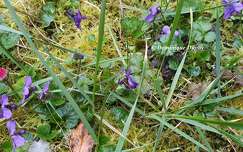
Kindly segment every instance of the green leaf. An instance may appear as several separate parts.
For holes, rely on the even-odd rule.
[[[177,70],[177,69],[179,65],[178,61],[177,60],[172,58],[172,59],[169,60],[169,68],[173,70]]]
[[[54,99],[50,99],[51,104],[53,104],[55,106],[59,106],[65,103],[65,100],[61,98],[52,98]]]
[[[122,19],[121,23],[122,29],[127,36],[130,36],[134,38],[138,38],[143,35],[144,31],[143,32],[144,21],[143,21],[136,17],[126,17]]]
[[[115,119],[118,121],[125,121],[126,120],[128,115],[127,110],[126,112],[123,108],[119,107],[113,107],[111,111],[113,111],[111,112],[115,115]]]
[[[41,21],[44,27],[48,27],[50,24],[50,23],[54,21],[55,9],[56,9],[55,7],[55,3],[53,2],[47,2],[42,8],[41,17]]]
[[[54,22],[54,17],[51,16],[47,14],[42,14],[41,19],[44,27],[48,27],[53,20]]]
[[[42,125],[37,128],[37,134],[40,136],[44,136],[48,135],[51,131],[51,128],[49,124],[44,124],[46,125]]]
[[[6,141],[2,143],[1,142],[0,149],[1,151],[6,152],[12,152],[12,144],[10,140],[8,140]]]
[[[96,40],[96,36],[94,34],[90,34],[87,36],[87,40],[90,42],[95,42]]]
[[[209,43],[209,42],[213,42],[215,40],[216,36],[217,35],[213,32],[209,32],[205,35],[204,39],[205,41]]]
[[[195,59],[193,60],[197,60],[196,61],[205,63],[205,62],[210,60],[210,52],[208,51],[195,51],[194,55]]]
[[[98,148],[98,152],[114,152],[114,150],[115,146],[113,145],[102,145]]]
[[[197,66],[189,68],[189,72],[191,76],[196,77],[200,75],[201,71],[201,70],[200,66]]]
[[[194,39],[199,42],[200,41],[203,39],[203,36],[201,32],[199,31],[194,31],[192,34]]]
[[[243,45],[243,40],[239,38],[236,37],[234,40],[233,44],[233,48],[234,47],[238,49],[240,49]]]
[[[200,31],[201,29],[204,33],[205,32],[209,31],[212,27],[212,26],[209,22],[203,21],[201,21],[199,22],[200,26]]]
[[[8,86],[7,86],[3,83],[0,82],[0,94],[3,94],[7,92],[8,90]]]
[[[198,1],[192,0],[183,0],[185,1],[182,9],[182,12],[189,12],[190,11],[190,7],[193,11],[195,10],[199,10],[197,9],[203,8],[203,4],[201,0],[196,0]]]
[[[162,43],[158,41],[155,41],[152,45],[151,49],[152,51],[153,52],[157,54],[159,54],[164,55],[166,51],[164,48],[163,50]]]
[[[78,8],[80,4],[80,1],[78,0],[68,0],[67,3],[70,3],[70,8],[75,7],[73,8]]]
[[[64,105],[64,106],[57,109],[56,110],[56,111],[60,117],[61,116],[64,119],[65,123],[65,127],[69,129],[72,128],[73,128],[77,125],[79,121],[79,117],[76,114],[72,106],[68,103]]]
[[[221,135],[219,131],[213,127],[210,126],[194,120],[188,119],[176,118],[176,119],[189,124],[196,126],[204,130],[218,134],[220,134]]]
[[[242,60],[242,56],[241,55],[233,56],[232,55],[227,59],[226,59],[225,63],[226,61],[226,68],[228,69],[232,69],[232,68],[237,66],[237,65],[240,60],[241,58]]]
[[[110,141],[110,137],[106,136],[100,136],[99,139],[99,143],[100,145],[104,145],[108,143]]]
[[[0,34],[0,42],[5,49],[9,49],[15,46],[18,42],[20,38],[20,35],[15,33],[4,33]]]
[[[22,91],[24,83],[24,77],[20,77],[22,78],[17,79],[16,83],[13,85],[14,90],[17,90],[17,93],[20,95],[22,95]]]
[[[36,132],[38,137],[39,137],[45,140],[51,140],[55,138],[58,134],[56,131],[52,130],[51,131],[51,126],[48,124],[44,124],[46,125],[42,125],[38,127]]]

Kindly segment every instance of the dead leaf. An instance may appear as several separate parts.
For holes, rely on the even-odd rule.
[[[88,133],[87,129],[85,128],[84,127],[83,123],[80,123],[77,127],[76,129],[73,129],[69,138],[69,144],[71,151],[72,152],[91,152],[95,143],[91,136]]]
[[[234,78],[235,74],[230,70],[225,70],[223,73],[222,77],[220,77],[224,80],[229,80]]]
[[[199,84],[193,83],[189,86],[188,95],[188,96],[192,98],[192,100],[198,99],[196,98],[199,97],[202,92],[207,88],[208,84],[209,83],[203,82],[201,83],[197,83]]]

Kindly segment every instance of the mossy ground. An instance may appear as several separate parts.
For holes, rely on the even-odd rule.
[[[94,57],[95,53],[94,49],[97,45],[97,40],[90,41],[88,37],[93,36],[97,37],[98,33],[99,17],[99,6],[97,1],[89,1],[81,0],[80,7],[81,12],[89,18],[82,23],[82,30],[78,30],[70,19],[65,15],[66,5],[64,0],[60,0],[55,17],[55,23],[51,24],[52,29],[45,30],[39,26],[41,22],[37,19],[42,6],[45,2],[44,0],[14,0],[12,2],[19,12],[18,14],[24,21],[34,38],[39,50],[47,57],[47,56],[43,51],[43,46],[39,40],[46,39],[56,42],[66,48],[70,48],[78,50],[81,53]],[[118,55],[111,36],[108,29],[111,28],[122,53],[126,51],[121,31],[120,22],[122,16],[126,16],[138,14],[141,15],[141,12],[150,7],[154,2],[151,0],[124,0],[123,5],[129,7],[121,12],[121,6],[119,0],[115,1],[111,0],[107,2],[107,8],[105,37],[105,41],[102,51],[102,56],[107,59],[117,57]],[[124,148],[128,149],[134,147],[133,145],[141,148],[133,151],[140,152],[147,152],[151,151],[156,134],[158,124],[147,120],[136,114],[129,131],[128,138],[130,142],[127,142]],[[170,130],[166,130],[163,134],[160,143],[158,147],[158,151],[181,151],[176,149],[179,147],[185,150],[182,151],[194,151],[196,145],[194,145]],[[103,125],[101,132],[101,134],[111,137],[110,144],[116,144],[119,136],[114,130],[121,132],[121,128],[111,113],[110,109],[102,107],[98,101],[96,110],[98,115],[103,115],[103,119],[111,126]],[[42,68],[41,64],[34,54],[32,54],[25,42],[22,38],[18,46],[15,56],[24,63],[33,67],[39,72],[46,76],[46,72]],[[15,112],[16,118],[23,128],[27,128],[27,130],[32,130],[42,123],[41,121],[35,113],[24,108]],[[181,90],[189,85],[191,81],[201,81],[199,80],[184,79],[179,82],[177,94],[173,100],[172,109],[177,109],[189,98],[180,91]],[[52,54],[59,59],[61,64],[67,63],[70,53],[65,52],[52,46],[47,46]],[[50,144],[54,151],[61,152],[68,151],[67,139],[64,138],[60,141],[56,141]],[[5,122],[0,122],[0,143],[2,143],[9,138],[6,130],[3,126]],[[78,64],[65,64],[67,70],[72,72],[75,74],[79,69]],[[229,144],[221,138],[212,134],[210,138],[212,140],[219,140],[219,144],[224,144],[228,147]],[[242,97],[236,102],[229,103],[229,106],[233,106],[239,108],[243,108]],[[232,39],[232,36],[226,28],[231,25],[225,24],[222,31],[226,33],[224,39]],[[178,127],[186,132],[189,131],[193,132],[193,129],[188,125],[181,123]],[[6,17],[9,23],[12,23],[6,8],[0,8],[1,13]],[[94,71],[91,67],[81,69],[82,72],[92,76]],[[15,75],[18,75],[18,71],[11,73],[10,74],[13,79]],[[92,62],[92,59],[87,59],[84,64],[88,64]],[[114,73],[119,71],[118,67],[114,67]],[[6,63],[10,67],[15,67],[11,63],[7,62]],[[5,6],[1,0],[0,6]],[[22,12],[28,12],[29,16]],[[15,24],[9,24],[14,28]],[[175,6],[174,2],[171,6]],[[226,148],[222,151],[227,151]],[[206,79],[210,80],[211,78]]]

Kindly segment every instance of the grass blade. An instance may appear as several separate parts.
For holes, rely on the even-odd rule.
[[[213,149],[209,143],[206,136],[205,132],[203,131],[198,127],[196,127],[196,129],[199,134],[200,140],[203,141],[208,148],[208,150],[209,152],[213,152]]]
[[[8,58],[22,70],[27,74],[27,72],[23,66],[19,63],[18,62],[11,54],[12,53],[9,53],[0,43],[0,53],[1,53]]]
[[[99,24],[99,25],[98,42],[96,54],[96,59],[95,74],[94,79],[93,96],[93,102],[95,102],[95,98],[96,86],[97,86],[96,84],[98,80],[99,67],[101,55],[102,48],[104,36],[105,19],[106,2],[106,0],[102,0],[101,7],[100,19]]]
[[[237,93],[233,95],[226,96],[214,99],[210,99],[204,100],[206,101],[201,104],[201,105],[205,105],[216,104],[220,104],[226,101],[231,100],[235,98],[243,96],[243,93],[242,92],[238,92],[240,93]]]
[[[216,110],[220,112],[223,112],[228,113],[232,115],[234,115],[243,116],[243,110],[239,110],[234,108],[217,108]]]
[[[215,128],[204,124],[193,120],[186,119],[182,119],[178,118],[177,120],[179,120],[186,123],[193,125],[207,131],[215,133],[223,136],[229,138],[238,144],[243,147],[243,142],[242,144],[241,140],[239,136],[236,136],[225,131],[217,128],[216,130]]]
[[[220,128],[220,132],[225,136],[229,138],[239,145],[241,147],[243,147],[243,141],[242,143],[243,137],[241,136],[237,136],[229,133],[221,129]]]
[[[23,35],[23,33],[19,31],[13,29],[9,27],[4,25],[0,25],[0,31],[9,32],[21,35]]]
[[[172,117],[176,118],[180,118],[192,120],[204,123],[214,124],[226,127],[231,127],[236,129],[243,130],[243,122],[237,122],[229,121],[225,121],[214,119],[207,119],[197,116],[188,116],[176,115],[172,115]]]
[[[51,58],[56,66],[59,67],[66,77],[70,79],[73,85],[74,87],[75,85],[75,89],[76,87],[79,91],[92,106],[94,106],[94,105],[92,101],[82,89],[78,84],[76,81],[75,83],[75,81],[70,73],[69,74],[66,70],[58,61],[47,49],[44,49],[44,50]]]
[[[174,36],[174,34],[176,30],[177,26],[178,28],[179,21],[181,14],[182,9],[184,1],[185,0],[178,0],[176,7],[176,12],[172,25],[172,29],[170,34],[169,37],[168,41],[166,42],[166,46],[168,46],[168,48],[171,44],[172,40]]]
[[[160,125],[158,130],[157,133],[154,146],[153,147],[153,152],[156,152],[157,147],[161,138],[164,127],[164,123],[166,122],[165,116],[163,114],[161,121],[163,122],[160,122]]]
[[[165,95],[163,94],[163,90],[161,88],[161,84],[164,82],[160,79],[156,79],[154,83],[155,88],[159,96],[160,100],[160,101],[159,105],[163,105],[161,106],[165,107]]]
[[[119,100],[124,104],[131,108],[133,107],[131,106],[133,106],[130,102],[126,101],[127,100],[113,92],[110,94]],[[141,110],[136,107],[135,110],[135,112],[139,113],[140,115],[145,116],[145,113]]]
[[[116,38],[115,38],[111,28],[112,27],[108,26],[108,29],[113,41],[115,47],[120,58],[122,58],[122,62],[125,68],[126,66],[127,68],[127,65],[121,52],[120,48],[118,46]]]
[[[217,13],[215,14],[217,14],[216,25],[216,30],[215,28],[216,32],[216,75],[218,78],[221,72],[220,71],[221,53],[221,43],[220,28],[219,13],[219,8],[216,9]],[[220,95],[220,80],[218,83],[218,91],[217,93],[219,97]]]
[[[202,104],[202,103],[209,94],[213,88],[217,85],[220,78],[220,76],[218,77],[213,81],[209,84],[209,85],[196,100],[187,104],[187,105],[181,108],[183,109],[179,112],[182,112],[189,108],[195,107],[196,106],[200,104]]]
[[[4,2],[9,11],[10,14],[13,19],[17,25],[20,30],[23,34],[34,53],[36,54],[42,63],[48,70],[49,73],[52,77],[55,82],[62,91],[64,95],[70,103],[74,109],[74,110],[79,116],[83,123],[85,127],[96,142],[98,141],[94,131],[90,125],[82,111],[81,111],[79,107],[72,97],[63,84],[53,71],[51,67],[49,67],[42,55],[38,50],[33,42],[29,33],[24,26],[22,22],[18,16],[17,16],[16,12],[11,4],[12,3],[8,0],[4,0]]]
[[[165,101],[162,99],[160,100],[163,100],[163,106],[165,113],[167,110],[168,106],[173,94],[178,80],[182,69],[184,64],[187,53],[187,49],[186,52],[179,66],[173,79],[173,81],[170,88],[169,92],[165,100]],[[183,0],[179,0],[178,2],[177,0],[177,4],[176,13],[173,22],[172,27],[172,31],[169,36],[169,38],[166,44],[166,45],[168,48],[171,44],[172,40],[174,36],[175,31],[178,26],[180,17],[181,16],[181,12],[183,7]],[[153,151],[156,151],[157,146],[158,142],[160,139],[161,133],[162,135],[162,130],[164,125],[161,123],[160,122],[160,126],[157,133],[156,141],[153,148]],[[159,71],[161,71],[162,66],[164,62],[167,53],[167,49],[166,52],[163,58],[162,63],[160,66],[158,73],[159,75]],[[190,14],[191,24],[191,31],[192,29],[192,24],[193,18],[192,14]],[[190,35],[188,46],[190,45],[191,37]],[[156,86],[157,90],[159,90],[159,88],[157,88],[161,86]],[[166,121],[165,118],[164,120]],[[159,97],[161,98],[163,97]]]
[[[187,52],[186,52],[177,70],[172,82],[169,92],[165,101],[165,109],[167,109],[171,100],[173,94],[176,87],[176,85],[178,81],[183,67],[187,54]]]
[[[220,132],[216,129],[215,128],[210,126],[194,120],[189,119],[177,118],[176,119],[185,123],[189,123],[187,124],[193,125],[200,128],[200,129],[204,130],[218,134],[220,134]]]
[[[152,118],[162,123],[164,123],[164,125],[173,131],[186,139],[190,141],[201,148],[207,151],[208,151],[208,148],[202,144],[200,143],[196,140],[184,132],[177,128],[165,121],[160,117],[155,115],[153,115],[149,117]]]

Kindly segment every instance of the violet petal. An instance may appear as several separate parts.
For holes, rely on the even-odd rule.
[[[16,121],[12,120],[11,120],[7,122],[6,126],[10,135],[14,135],[14,134],[16,130]]]
[[[43,99],[45,95],[47,95],[49,89],[50,81],[49,81],[45,83],[43,87],[42,91],[39,95],[39,99]]]
[[[10,110],[7,108],[2,108],[2,117],[6,119],[10,119],[12,117],[12,113],[11,110]]]
[[[164,25],[166,26],[163,26],[162,31],[163,34],[167,36],[169,35],[171,31],[170,32],[170,27],[168,25]]]
[[[128,80],[129,87],[130,89],[134,89],[137,88],[138,84],[135,80],[134,81],[132,77],[129,77]]]
[[[13,144],[14,142],[15,148],[16,148],[20,147],[24,145],[26,141],[22,136],[18,135],[13,135],[12,138]]]
[[[1,96],[1,100],[0,103],[2,107],[5,107],[8,103],[8,96],[4,94],[4,95]]]
[[[149,11],[150,13],[146,16],[144,20],[148,23],[150,23],[154,21],[155,17],[159,14],[160,10],[159,11],[159,6],[156,5],[151,7],[150,6]]]

